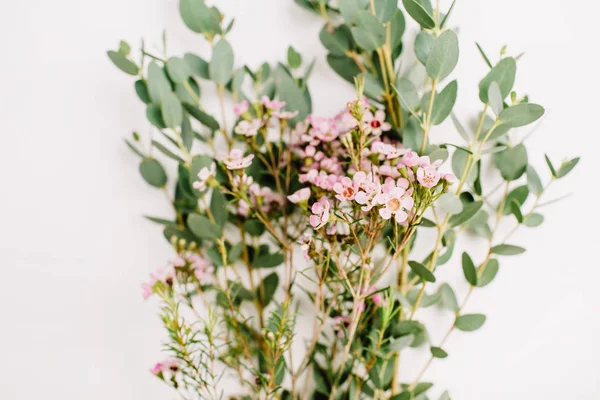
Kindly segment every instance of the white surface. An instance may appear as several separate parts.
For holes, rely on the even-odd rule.
[[[121,142],[133,130],[148,130],[142,107],[132,91],[132,79],[117,71],[108,61],[104,50],[115,47],[121,37],[135,46],[142,35],[150,43],[159,43],[161,29],[168,29],[171,53],[190,49],[208,55],[204,42],[187,30],[180,20],[175,0],[83,0],[27,1],[1,0],[0,31],[2,53],[0,98],[2,195],[0,202],[1,328],[0,399],[170,399],[175,397],[146,370],[159,356],[162,333],[153,303],[143,304],[138,283],[171,255],[158,227],[142,219],[141,214],[168,215],[169,210],[160,194],[148,188],[138,175],[137,160]],[[458,114],[464,118],[477,107],[477,82],[486,70],[472,42],[478,40],[491,55],[506,43],[513,54],[527,51],[519,66],[517,86],[549,109],[544,125],[529,141],[532,162],[547,176],[542,154],[546,152],[557,162],[564,156],[584,157],[572,177],[553,186],[550,197],[574,191],[573,197],[545,209],[546,223],[534,231],[522,231],[513,239],[529,249],[523,256],[504,260],[496,283],[474,294],[468,311],[487,313],[488,321],[479,333],[453,335],[446,347],[451,357],[434,363],[424,379],[436,382],[436,394],[446,387],[457,400],[552,399],[599,399],[600,316],[597,198],[598,98],[596,21],[600,8],[594,1],[540,0],[458,1],[452,21],[460,26],[461,58],[456,74],[460,84]],[[224,0],[216,2],[227,15],[238,17],[231,37],[237,60],[255,66],[262,60],[274,61],[284,58],[288,44],[293,44],[306,58],[317,57],[318,63],[311,85],[316,113],[327,115],[340,109],[353,92],[328,69],[317,36],[322,22],[285,0]],[[456,133],[447,125],[431,134],[434,141]],[[431,331],[436,344],[445,328],[441,325]],[[456,262],[447,276],[460,276]]]

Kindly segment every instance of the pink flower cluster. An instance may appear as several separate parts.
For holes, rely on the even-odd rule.
[[[174,359],[169,359],[171,360],[166,360],[162,362],[156,363],[149,371],[154,375],[158,375],[161,373],[166,373],[175,374],[179,371],[180,367],[179,361]]]
[[[234,111],[235,115],[243,118],[234,128],[235,133],[245,136],[250,137],[256,136],[261,128],[269,126],[269,122],[273,118],[281,120],[289,120],[298,115],[298,111],[289,112],[282,109],[286,106],[286,102],[269,99],[267,96],[263,96],[260,101],[254,104],[252,108],[254,112],[250,113],[250,104],[245,100],[238,104],[234,104]]]
[[[245,156],[242,150],[237,149],[233,149],[227,154],[221,154],[216,158],[220,161],[222,161],[229,170],[238,170],[247,168],[251,165],[254,155],[252,154]]]
[[[290,201],[297,203],[308,200],[312,192],[317,195],[318,201],[312,204],[309,222],[313,228],[320,229],[331,221],[330,215],[333,209],[343,202],[354,202],[367,212],[375,208],[382,219],[393,219],[398,223],[406,223],[411,214],[414,204],[415,191],[434,190],[442,183],[445,185],[454,182],[456,178],[451,174],[443,174],[438,170],[442,160],[432,162],[428,156],[420,157],[417,153],[404,148],[401,143],[381,137],[381,133],[391,129],[383,111],[371,109],[366,101],[348,103],[348,109],[333,118],[325,118],[310,116],[296,126],[294,148],[296,152],[304,161],[304,166],[299,177],[300,182],[310,184],[313,189],[305,188],[289,196]],[[361,149],[359,163],[349,157],[348,140],[352,140],[347,133],[358,129],[368,145]]]
[[[200,282],[206,281],[209,276],[212,276],[214,269],[211,262],[198,254],[191,251],[187,251],[179,254],[171,261],[167,267],[157,269],[156,271],[150,274],[150,281],[142,284],[142,291],[144,301],[153,295],[155,285],[159,282],[169,287],[174,285],[176,268],[188,267],[192,269],[195,275]]]
[[[254,180],[250,177],[245,175],[240,179],[245,179],[246,187],[248,187],[249,200],[252,204],[248,204],[245,200],[240,200],[237,211],[240,216],[248,217],[251,206],[252,208],[259,209],[266,214],[275,209],[281,208],[284,204],[283,197],[279,194],[274,192],[268,187],[261,187],[256,183],[252,183]]]

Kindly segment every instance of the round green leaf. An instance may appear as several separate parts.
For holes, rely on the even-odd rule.
[[[187,224],[192,233],[199,238],[204,239],[210,240],[214,240],[219,239],[222,235],[222,231],[220,227],[212,222],[205,216],[193,213],[194,214],[190,214],[187,220]]]
[[[170,82],[166,76],[163,68],[159,66],[155,61],[149,64],[147,81],[148,85],[148,90],[153,103],[158,104],[162,103],[162,96],[166,93],[172,93],[172,88]]]
[[[482,314],[467,314],[458,317],[455,322],[455,327],[460,330],[467,332],[474,331],[480,328],[485,322],[486,316]]]
[[[534,213],[530,215],[525,219],[524,224],[529,227],[535,227],[539,226],[543,223],[544,219],[543,215],[535,213]]]
[[[428,75],[433,79],[440,81],[447,77],[454,69],[458,61],[459,52],[458,39],[455,33],[451,30],[447,30],[436,39],[427,57],[426,68]]]
[[[542,117],[545,111],[540,105],[527,103],[516,104],[505,109],[500,113],[499,118],[502,123],[514,128],[524,126],[532,123]]]
[[[320,31],[319,37],[321,42],[331,54],[338,56],[345,56],[347,51],[352,47],[352,35],[350,29],[345,25],[341,25],[335,29],[331,34],[328,30],[328,24]]]
[[[415,261],[409,261],[409,265],[411,269],[414,273],[420,277],[425,281],[431,282],[435,282],[436,278],[435,277],[431,271],[421,264]]]
[[[180,14],[184,22],[188,28],[197,33],[210,33],[215,34],[220,32],[220,24],[221,16],[216,8],[210,8],[204,4],[204,0],[180,0]]]
[[[448,353],[441,348],[439,347],[433,347],[429,347],[433,357],[442,359],[447,357],[448,355]]]
[[[418,60],[424,65],[426,65],[427,59],[430,51],[435,41],[435,39],[433,35],[426,31],[421,31],[415,38],[414,48],[415,54]]]
[[[456,194],[452,192],[449,192],[444,194],[438,199],[438,203],[442,209],[446,212],[450,214],[457,214],[461,212],[463,208],[462,203]]]
[[[516,73],[516,62],[514,58],[509,57],[502,59],[496,66],[495,65],[479,84],[479,97],[482,102],[487,103],[488,99],[489,88],[492,82],[496,82],[500,90],[501,100],[505,99],[510,93],[514,85]]]
[[[179,83],[183,84],[190,76],[190,71],[187,63],[181,58],[175,57],[171,57],[167,62],[166,66],[169,76],[173,82]]]
[[[529,165],[526,170],[527,180],[529,188],[532,193],[536,195],[540,194],[543,190],[543,185],[541,181],[539,176],[534,168],[530,165]]]
[[[499,268],[499,264],[498,260],[492,258],[488,261],[479,278],[477,283],[477,287],[483,287],[488,285],[496,276],[498,272]],[[483,268],[483,264],[479,269]]]
[[[457,95],[457,82],[458,81],[454,80],[447,85],[436,97],[434,100],[431,121],[433,125],[438,125],[442,123],[450,114],[456,101]]]
[[[218,84],[226,84],[231,78],[233,70],[234,59],[233,50],[230,44],[225,39],[221,39],[215,46],[213,51],[213,55],[209,65],[209,74],[211,80]]]
[[[441,297],[441,306],[444,308],[454,312],[458,312],[459,308],[458,302],[453,290],[447,283],[443,283],[440,287],[438,291]]]
[[[356,15],[360,10],[365,10],[369,4],[369,0],[339,0],[338,5],[341,13],[344,19],[348,24],[353,23]]]
[[[186,63],[190,72],[194,75],[204,79],[210,79],[209,70],[209,64],[205,60],[198,56],[187,52],[184,56],[184,60]]]
[[[139,166],[139,170],[142,176],[149,185],[160,188],[165,186],[167,182],[167,176],[165,171],[160,162],[154,159],[147,158],[141,161]]]
[[[461,213],[457,214],[451,216],[448,223],[450,227],[455,227],[463,224],[467,222],[476,215],[483,205],[483,201],[478,201],[476,202],[468,203],[463,206],[463,210]]]
[[[494,161],[497,168],[499,169],[502,176],[506,181],[512,181],[521,177],[525,172],[527,168],[528,162],[527,152],[526,148],[522,143],[516,146],[497,153],[494,156]]]
[[[379,20],[385,23],[391,20],[398,8],[398,0],[374,0],[375,9],[375,13]]]
[[[162,95],[161,110],[162,116],[166,126],[169,128],[175,129],[177,127],[181,124],[183,117],[183,108],[177,96],[172,92],[168,92]]]
[[[431,5],[428,0],[403,0],[403,4],[406,10],[411,17],[422,27],[426,29],[431,29],[435,27],[435,22],[432,15],[431,9]]]
[[[142,80],[141,79],[136,81],[134,86],[135,88],[136,93],[140,99],[141,100],[146,104],[149,104],[151,101],[150,97],[146,83]]]
[[[503,244],[495,246],[491,249],[491,253],[495,254],[508,256],[517,255],[524,253],[527,250],[523,248],[522,247],[508,244]]]
[[[384,26],[379,19],[368,11],[358,11],[354,19],[355,25],[351,30],[355,40],[360,47],[367,51],[374,51],[383,45],[386,39],[386,31]]]
[[[137,75],[139,72],[139,67],[133,62],[126,58],[126,56],[121,53],[113,51],[108,51],[107,54],[110,59],[113,63],[117,67],[124,72],[131,75]]]

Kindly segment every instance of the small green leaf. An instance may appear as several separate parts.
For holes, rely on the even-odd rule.
[[[365,11],[358,11],[354,17],[355,26],[351,28],[352,34],[355,40],[360,47],[367,51],[374,51],[383,45],[386,39],[386,31],[384,26],[379,19],[368,11],[364,10]]]
[[[299,68],[302,62],[302,58],[300,54],[291,46],[289,46],[288,49],[287,58],[289,67],[294,69]]]
[[[142,176],[148,184],[155,187],[160,188],[165,186],[167,182],[167,176],[165,171],[161,164],[156,159],[146,158],[140,163],[139,168],[140,172]]]
[[[480,328],[485,322],[486,316],[482,314],[466,314],[458,317],[455,322],[455,327],[462,331],[469,332],[474,331]]]
[[[476,46],[478,49],[478,50],[485,62],[489,67],[490,68],[492,68],[492,64],[480,45],[476,42]],[[487,89],[486,92],[487,94]]]
[[[502,101],[509,95],[514,85],[516,73],[516,62],[514,58],[509,57],[503,59],[495,66],[490,71],[479,84],[479,98],[484,103],[489,103],[489,88],[494,81],[498,86],[500,96]]]
[[[562,164],[556,173],[556,178],[560,179],[564,177],[573,170],[580,160],[580,158],[578,157]]]
[[[188,151],[190,150],[193,144],[194,137],[194,133],[191,124],[190,119],[186,116],[185,116],[182,121],[181,128],[181,134],[183,145]]]
[[[159,129],[163,129],[167,127],[166,126],[162,116],[161,109],[159,105],[152,104],[148,104],[146,108],[146,116],[150,123]]]
[[[180,0],[180,14],[186,26],[193,31],[197,33],[209,33],[213,34],[220,33],[220,28],[221,16],[216,8],[210,8],[204,4],[204,0]]]
[[[456,312],[459,310],[459,307],[457,299],[453,290],[446,282],[439,287],[438,292],[441,297],[441,305],[442,307],[451,311]]]
[[[185,110],[193,117],[205,126],[214,131],[220,129],[219,122],[211,116],[203,111],[192,105],[188,104],[184,104]]]
[[[180,125],[182,121],[183,117],[183,108],[179,100],[176,95],[172,92],[167,92],[162,95],[161,108],[162,116],[166,126],[169,128],[174,129]]]
[[[225,85],[230,80],[232,76],[234,60],[233,49],[227,40],[221,38],[214,47],[212,58],[209,64],[209,74],[212,81],[218,84]]]
[[[543,215],[536,213],[532,213],[534,214],[530,214],[527,218],[526,217],[524,223],[526,226],[534,228],[539,226],[543,223],[544,219]]]
[[[181,157],[174,153],[166,147],[159,142],[155,141],[157,140],[152,140],[152,145],[156,148],[162,153],[166,156],[178,162],[179,163],[184,163],[184,161]]]
[[[491,252],[491,253],[495,254],[508,256],[517,255],[524,253],[527,250],[519,246],[507,244],[503,244],[492,247]]]
[[[134,86],[135,88],[136,93],[140,99],[140,100],[146,104],[149,104],[151,101],[150,97],[146,83],[142,80],[141,79],[136,81]]]
[[[176,83],[184,83],[189,78],[190,74],[189,68],[187,63],[181,58],[175,57],[171,57],[167,62],[166,66],[168,74],[172,81]]]
[[[439,347],[433,347],[429,347],[433,357],[442,359],[447,357],[448,355],[448,353],[441,348]]]
[[[431,119],[432,125],[438,125],[442,123],[451,113],[457,98],[457,82],[458,81],[454,80],[447,85],[434,99],[433,108]]]
[[[392,337],[390,338],[390,342],[387,347],[387,350],[391,352],[398,352],[407,347],[411,345],[414,339],[414,336],[409,334],[410,335],[401,336],[397,338]]]
[[[449,192],[442,195],[438,200],[440,207],[446,212],[450,214],[457,214],[461,212],[463,208],[462,203],[456,194],[452,192]]]
[[[466,166],[467,160],[470,155],[466,150],[461,148],[457,147],[457,150],[453,154],[451,164],[452,170],[455,176],[461,178],[463,175]],[[477,172],[475,168],[472,168],[466,180],[466,182],[470,183],[475,181],[477,177]]]
[[[435,41],[435,37],[427,31],[421,31],[415,38],[414,48],[415,54],[418,60],[424,65],[426,65],[427,59],[431,49]]]
[[[106,53],[115,66],[116,66],[125,73],[136,76],[139,72],[139,68],[138,65],[131,61],[124,55],[121,53],[113,51],[109,51]]]
[[[520,209],[520,204],[514,199],[513,198],[510,202],[510,208],[512,213],[516,218],[519,224],[523,222],[523,215]]]
[[[431,5],[428,0],[423,1],[411,0],[403,0],[403,4],[406,10],[411,17],[422,27],[426,29],[431,29],[435,27],[435,21],[432,15],[431,9]]]
[[[548,156],[549,155],[545,155],[545,159],[548,166],[550,170],[553,177],[557,177],[557,173],[553,165]]]
[[[276,267],[282,264],[284,260],[284,257],[282,253],[274,253],[272,254],[267,254],[257,257],[251,265],[255,268],[271,268]]]
[[[340,25],[330,34],[328,25],[325,25],[319,35],[320,41],[331,54],[338,56],[345,56],[351,47],[352,45],[352,35],[350,29],[345,25]]]
[[[529,189],[533,194],[537,195],[543,192],[543,185],[535,169],[530,165],[526,169],[527,180]]]
[[[437,280],[436,279],[432,272],[426,268],[426,267],[419,263],[415,261],[409,261],[409,265],[411,269],[414,273],[420,277],[425,281],[431,282],[435,282]]]
[[[279,282],[279,278],[277,273],[273,272],[265,277],[261,283],[259,289],[258,287],[258,292],[257,296],[260,300],[261,304],[265,307],[270,303],[277,289]]]
[[[125,140],[125,141],[127,145],[134,153],[143,158],[146,156],[136,147],[136,146],[126,139]]]
[[[543,116],[544,112],[544,108],[536,104],[528,103],[516,104],[505,109],[500,113],[499,118],[502,123],[514,128],[524,126],[534,122]]]
[[[469,255],[465,252],[463,252],[462,257],[462,266],[465,278],[472,286],[476,286],[478,278],[474,263]]]
[[[228,204],[225,197],[219,190],[215,189],[212,194],[210,206],[211,212],[213,215],[216,224],[223,227],[227,221],[228,217],[227,204]]]
[[[385,23],[391,20],[398,8],[398,0],[374,0],[375,9],[375,13],[379,20]]]
[[[501,113],[504,107],[503,99],[500,90],[498,83],[494,81],[489,85],[488,94],[488,99],[491,107],[495,114],[498,115]]]
[[[478,201],[476,202],[468,203],[463,206],[463,211],[458,214],[452,215],[449,220],[449,227],[455,227],[464,224],[476,215],[483,205],[483,201]]]
[[[499,268],[499,264],[498,260],[492,258],[488,260],[487,264],[485,264],[485,270],[483,265],[478,268],[484,270],[480,275],[477,283],[477,287],[483,287],[488,285],[496,276],[498,272]]]
[[[221,227],[212,222],[205,216],[193,213],[189,215],[187,220],[187,224],[192,233],[199,238],[203,239],[212,240],[216,240],[222,237],[222,232]]]
[[[368,5],[368,0],[339,0],[338,3],[340,11],[343,17],[347,24],[353,23],[356,15],[360,10],[365,10]]]
[[[524,205],[529,195],[529,189],[527,185],[523,185],[514,189],[510,192],[506,198],[503,210],[502,209],[503,215],[509,215],[512,211],[511,207],[511,203],[514,202],[520,207]]]
[[[163,68],[159,66],[156,62],[151,62],[148,68],[148,75],[147,80],[150,97],[155,104],[161,104],[163,95],[167,93],[172,93],[172,88],[170,82],[166,76]]]
[[[527,152],[526,148],[522,143],[512,148],[499,152],[494,155],[494,161],[497,168],[499,169],[502,176],[506,181],[513,181],[520,178],[525,172],[527,168],[528,162]]]
[[[426,69],[429,76],[433,79],[440,81],[447,77],[454,69],[458,61],[459,52],[458,39],[455,33],[451,30],[447,30],[442,33],[435,41],[429,53],[426,64]]]
[[[210,79],[209,68],[209,64],[203,59],[196,55],[187,52],[184,56],[184,60],[188,67],[189,72],[194,75],[204,79]]]

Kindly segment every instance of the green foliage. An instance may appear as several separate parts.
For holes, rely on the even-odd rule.
[[[455,322],[455,327],[460,330],[465,332],[469,332],[477,330],[485,323],[486,316],[482,314],[466,314],[458,317]]]
[[[406,10],[411,17],[423,28],[427,29],[431,29],[435,27],[435,22],[432,13],[432,8],[429,0],[402,0],[403,4]]]
[[[462,255],[462,264],[464,275],[466,279],[472,286],[476,286],[478,282],[478,277],[475,266],[470,256],[465,252]]]
[[[507,256],[518,255],[523,253],[527,250],[519,246],[507,244],[501,244],[496,246],[495,246],[491,249],[491,253],[501,255]]]
[[[447,85],[435,98],[433,105],[433,109],[431,119],[433,125],[438,125],[442,123],[451,113],[457,98],[457,92],[458,88],[456,79]]]
[[[212,58],[209,64],[209,75],[211,80],[218,84],[224,85],[231,79],[233,71],[234,57],[232,48],[228,41],[221,39],[216,44],[213,50]]]
[[[374,51],[383,45],[386,39],[386,34],[385,27],[379,19],[368,11],[358,11],[354,17],[355,26],[351,28],[352,34],[355,40],[360,47],[367,51]]]
[[[144,158],[141,162],[139,166],[139,170],[142,176],[146,182],[152,186],[159,188],[164,187],[167,182],[167,176],[165,171],[163,167],[160,162],[154,159],[148,158]]]
[[[453,31],[449,30],[441,34],[432,45],[426,61],[426,71],[430,78],[439,81],[444,79],[453,71],[457,64],[459,54],[458,39],[456,35]]]
[[[491,70],[479,84],[479,97],[482,102],[487,103],[490,101],[488,94],[491,84],[495,82],[498,86],[500,97],[502,101],[509,95],[514,85],[516,74],[516,62],[514,58],[508,57],[503,59],[495,66]]]

